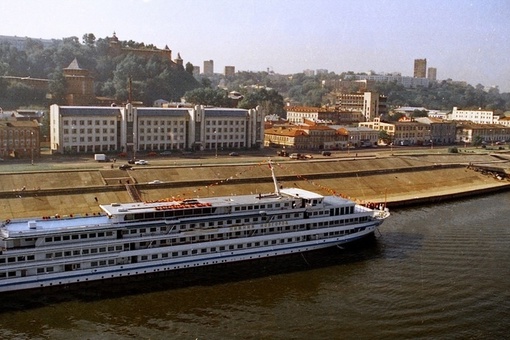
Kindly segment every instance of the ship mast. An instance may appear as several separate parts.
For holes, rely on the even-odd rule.
[[[273,181],[275,189],[275,194],[278,194],[276,195],[280,196],[280,192],[277,180],[274,172],[274,168],[273,168],[271,160],[269,158],[268,163],[269,167],[271,171]]]

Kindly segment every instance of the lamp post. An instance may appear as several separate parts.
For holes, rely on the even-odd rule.
[[[34,165],[34,156],[33,151],[34,153],[33,137],[34,134],[32,130],[31,132],[31,139],[30,143],[31,147],[31,165]]]
[[[136,133],[133,133],[133,160],[136,160],[136,151],[137,147],[136,138]]]
[[[217,132],[218,131],[214,130],[215,142],[215,158],[219,157],[218,156],[218,145],[217,136]]]

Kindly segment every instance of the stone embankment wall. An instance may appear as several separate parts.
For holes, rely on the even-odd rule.
[[[266,193],[273,191],[274,187],[267,164],[262,162],[258,164],[231,164],[220,166],[196,164],[185,166],[143,168],[132,171],[107,170],[71,171],[49,173],[34,173],[0,174],[0,219],[26,217],[79,214],[99,212],[98,204],[133,201],[126,188],[126,184],[135,184],[143,200],[154,200],[162,198],[182,198]],[[438,155],[434,156],[413,156],[364,159],[336,159],[316,161],[284,162],[274,164],[279,184],[285,187],[299,187],[326,195],[335,194],[354,199],[362,203],[387,203],[390,208],[411,204],[430,202],[508,189],[510,182],[506,179],[500,180],[481,171],[475,171],[473,164],[494,164],[491,156],[463,155]],[[147,184],[157,178],[162,184]]]

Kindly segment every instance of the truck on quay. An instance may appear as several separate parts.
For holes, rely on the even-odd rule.
[[[109,158],[104,154],[94,154],[94,160],[98,162],[109,162]]]

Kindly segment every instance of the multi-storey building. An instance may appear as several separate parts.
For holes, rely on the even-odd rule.
[[[394,138],[396,129],[394,124],[383,122],[379,118],[375,118],[373,121],[367,122],[363,122],[359,123],[359,126],[369,128],[376,131],[383,131],[392,139]]]
[[[510,128],[499,124],[479,124],[468,121],[458,122],[456,130],[456,142],[465,143],[465,144],[480,141],[491,144],[505,141],[510,140]]]
[[[194,64],[193,69],[193,76],[197,77],[198,76],[200,75],[200,66],[195,66]]]
[[[427,66],[426,68],[427,62],[427,60],[425,59],[415,59],[414,62],[414,78],[426,78],[426,74]]]
[[[206,108],[200,106],[183,108],[134,107],[129,104],[125,107],[105,107],[65,106],[51,105],[50,110],[51,150],[57,153],[137,152],[192,149],[197,150],[214,150],[262,147],[264,138],[264,121],[262,112],[258,109],[246,110],[242,109]]]
[[[377,146],[379,137],[379,131],[368,127],[362,126],[356,127],[335,127],[337,130],[337,134],[342,137],[338,139],[340,141],[335,146],[335,148],[347,149],[353,147],[372,147]]]
[[[286,118],[290,123],[299,124],[303,123],[307,120],[316,122],[320,122],[334,124],[344,124],[346,125],[363,121],[363,117],[361,111],[351,111],[345,110],[341,111],[331,107],[325,108],[294,106],[286,106],[284,108],[287,114]]]
[[[510,117],[503,117],[498,120],[498,123],[507,127],[510,127]]]
[[[225,70],[224,73],[225,77],[231,77],[235,76],[235,66],[225,66]]]
[[[414,120],[422,124],[428,125],[430,130],[430,141],[422,141],[428,144],[429,142],[433,145],[438,145],[440,144],[445,145],[454,144],[456,140],[456,122],[448,121],[436,118],[428,117],[418,117],[414,119]]]
[[[0,157],[3,158],[13,157],[18,158],[30,158],[39,157],[40,153],[40,133],[39,124],[36,120],[28,121],[11,119],[13,120],[0,120]]]
[[[437,68],[431,67],[429,67],[428,70],[427,75],[427,79],[428,77],[429,81],[436,81],[437,79]]]
[[[336,98],[335,105],[336,109],[340,111],[360,112],[362,116],[362,121],[371,121],[375,118],[387,113],[387,108],[386,104],[387,102],[386,97],[377,93],[378,92],[366,91],[368,92],[356,93],[351,93],[337,92],[334,94]]]
[[[421,145],[425,142],[428,143],[431,139],[430,126],[415,121],[409,120],[404,121],[400,121],[395,123],[395,131],[393,137],[393,141],[394,145]]]
[[[346,75],[346,79],[353,80],[365,80],[377,82],[394,82],[403,86],[406,88],[427,87],[430,83],[428,78],[418,78],[406,76],[402,76],[398,74],[397,75],[393,74],[389,75],[370,75],[363,74],[359,75]]]
[[[329,149],[337,139],[337,135],[336,130],[330,127],[322,125],[302,125],[296,126],[290,125],[288,126],[273,127],[266,129],[264,143],[265,146],[280,146],[287,149],[308,150],[306,149],[313,150]]]
[[[211,76],[214,74],[214,61],[212,60],[206,60],[208,61],[204,61],[204,64],[203,69],[204,75]]]
[[[495,115],[493,111],[487,111],[479,109],[480,110],[460,110],[456,107],[454,107],[451,114],[451,120],[460,121],[469,121],[480,124],[498,124],[499,116]]]

